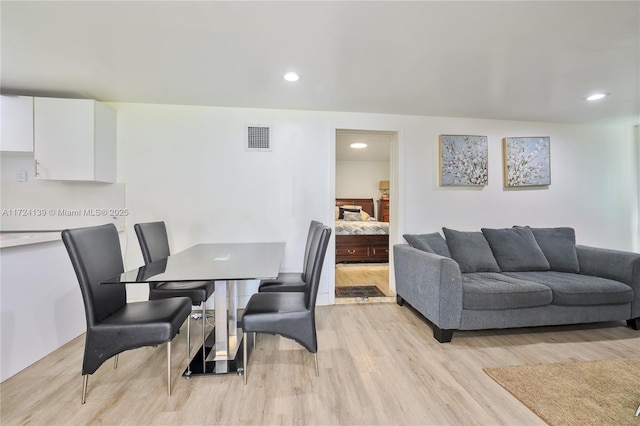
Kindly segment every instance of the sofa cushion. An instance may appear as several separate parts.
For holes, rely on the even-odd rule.
[[[403,236],[409,244],[418,249],[450,258],[452,258],[448,248],[447,243],[440,233],[434,232],[435,233],[423,234],[404,234]]]
[[[556,228],[530,228],[537,242],[549,263],[551,271],[568,272],[579,273],[580,269],[576,249],[575,229],[568,227],[558,227]]]
[[[541,284],[515,278],[499,273],[472,273],[462,274],[463,298],[463,308],[474,310],[495,310],[512,309],[545,306],[552,302],[553,296],[550,288]]]
[[[479,272],[500,272],[500,269],[488,243],[484,236],[481,232],[469,232],[453,230],[448,228],[443,228],[448,248],[451,254],[451,258],[459,264],[462,273]]]
[[[482,232],[489,244],[496,260],[502,271],[546,271],[550,269],[549,263],[530,229],[526,227],[512,227],[514,228],[497,229],[481,228]]]
[[[630,303],[634,297],[633,289],[629,286],[618,281],[599,277],[570,273],[549,271],[547,272],[509,272],[503,273],[510,277],[540,283],[550,288],[553,293],[553,305],[598,305]]]

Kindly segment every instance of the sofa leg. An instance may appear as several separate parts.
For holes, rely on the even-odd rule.
[[[438,342],[443,343],[447,343],[451,342],[454,330],[446,329],[441,329],[433,324],[433,333],[434,337]]]
[[[630,319],[626,321],[628,326],[633,329],[636,330],[640,330],[640,318],[633,318],[635,319]]]
[[[397,295],[396,296],[396,301],[398,305],[403,306],[405,301],[404,300],[401,296]]]

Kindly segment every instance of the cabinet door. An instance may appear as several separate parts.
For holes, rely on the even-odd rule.
[[[29,152],[33,152],[33,141],[34,137],[33,122],[33,97],[25,96],[21,96],[1,95],[0,144],[0,151]]]
[[[36,178],[51,180],[94,180],[94,100],[51,98],[36,98],[34,100],[34,155],[36,162]]]

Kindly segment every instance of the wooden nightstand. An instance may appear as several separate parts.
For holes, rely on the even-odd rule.
[[[389,222],[389,199],[379,199],[377,202],[377,210],[378,220],[382,222]]]

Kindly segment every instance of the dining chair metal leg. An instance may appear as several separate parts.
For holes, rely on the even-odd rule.
[[[86,400],[86,395],[88,383],[88,379],[89,375],[87,374],[86,373],[83,377],[82,394],[81,403],[84,404],[85,404]]]
[[[245,331],[243,334],[243,357],[244,369],[243,373],[244,377],[244,385],[248,384],[247,383],[248,367],[247,345],[248,345],[247,341],[248,335]],[[254,344],[255,342],[255,332],[254,334]]]
[[[202,311],[202,356],[203,362],[202,371],[205,372],[206,370],[206,366],[205,355],[206,353],[205,348],[206,334],[205,330],[206,320],[206,300],[201,301]]]
[[[119,357],[119,354],[116,354],[114,357],[114,369],[117,369]]]
[[[190,314],[187,318],[187,359],[189,359],[190,355],[190,324],[191,316]]]
[[[319,377],[318,360],[317,353],[314,353],[315,369],[316,373],[316,377]]]
[[[253,350],[255,351],[257,347],[257,334],[255,331],[253,334]]]
[[[167,376],[168,392],[168,396],[171,396],[171,341],[170,341],[168,342],[167,343]]]

